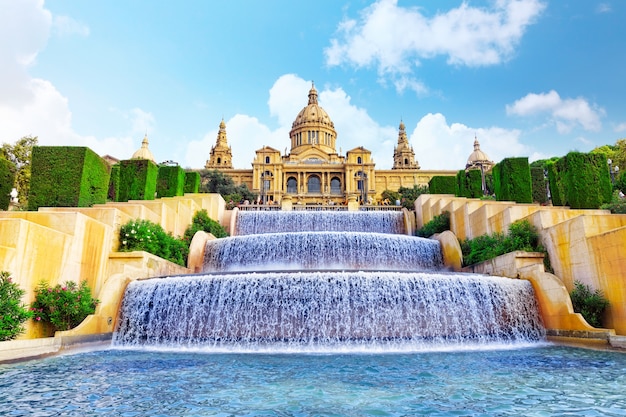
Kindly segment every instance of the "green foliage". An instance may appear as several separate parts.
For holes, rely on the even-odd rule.
[[[120,177],[119,184],[118,201],[125,202],[131,200],[154,200],[156,189],[156,184],[158,173],[158,166],[153,162],[148,160],[138,159],[120,161]]]
[[[0,155],[14,164],[17,170],[14,185],[17,189],[19,196],[20,205],[23,207],[28,207],[28,202],[30,189],[32,150],[38,143],[38,137],[26,136],[17,141],[14,145],[4,143],[0,149]]]
[[[10,200],[10,193],[14,185],[15,181],[15,177],[16,167],[12,162],[0,157],[0,210],[6,210],[9,208]]]
[[[228,235],[224,228],[217,222],[209,217],[207,211],[204,209],[196,212],[193,218],[192,223],[186,230],[183,237],[183,241],[189,246],[193,237],[197,231],[202,231],[210,233],[217,238],[227,237]]]
[[[35,146],[32,152],[32,179],[29,200],[29,210],[36,210],[40,207],[87,207],[100,203],[105,203],[109,187],[110,173],[108,164],[93,151],[85,147],[55,146],[45,147]]]
[[[531,203],[533,199],[530,169],[527,156],[518,158],[505,158],[499,163],[495,165],[492,171],[494,179],[494,185],[496,197],[498,201],[514,201],[518,203]]]
[[[522,220],[512,223],[509,227],[508,234],[496,233],[489,235],[483,235],[461,242],[461,247],[465,266],[482,262],[513,251],[541,252],[545,253],[545,249],[539,244],[539,236],[535,227],[526,220]]]
[[[625,171],[620,172],[618,176],[616,177],[614,187],[617,190],[621,190],[622,192],[626,194],[626,168],[625,166]]]
[[[429,182],[429,194],[455,194],[456,178],[452,176],[433,176]]]
[[[182,196],[184,193],[185,177],[185,171],[179,166],[160,165],[158,168],[157,184],[156,189],[158,198],[166,197]]]
[[[444,232],[442,231],[450,230],[450,212],[445,211],[438,215],[434,216],[432,220],[426,223],[422,228],[417,231],[417,235],[421,237],[428,237],[434,234]]]
[[[251,192],[245,184],[237,186],[232,179],[216,169],[211,171],[201,171],[202,182],[201,191],[209,193],[217,193],[221,195],[227,203],[232,200],[235,203],[239,202],[243,200],[254,201],[256,200],[256,195]]]
[[[558,160],[554,161],[550,161],[546,163],[546,168],[548,172],[548,179],[552,203],[553,206],[564,206],[565,204],[564,186],[563,183],[562,178],[559,174],[557,164]]]
[[[428,186],[415,185],[411,188],[405,187],[400,187],[398,191],[400,195],[401,206],[410,210],[414,210],[414,204],[416,199],[422,194],[429,194]],[[395,204],[395,201],[392,203]]]
[[[401,196],[399,192],[390,190],[384,190],[381,194],[381,201],[385,202],[386,205],[388,203],[394,206],[396,201],[401,201]]]
[[[186,266],[188,251],[188,246],[181,240],[176,238],[164,230],[160,225],[147,220],[131,220],[120,228],[120,237],[119,235],[120,246],[118,250],[121,252],[136,251],[143,251],[148,252],[182,266]]]
[[[12,340],[21,334],[24,330],[23,323],[27,320],[32,317],[32,313],[23,305],[21,300],[26,292],[11,280],[10,273],[1,270],[0,275],[0,341]]]
[[[562,193],[564,205],[577,209],[598,209],[603,204],[611,201],[612,187],[607,162],[603,153],[592,153],[586,154],[578,152],[570,152],[555,164],[556,168],[557,186]]]
[[[195,171],[185,171],[185,176],[184,193],[198,193],[200,188],[201,178],[199,173]]]
[[[109,184],[108,195],[108,200],[113,201],[119,201],[119,193],[120,171],[120,164],[118,163],[111,167],[111,171]]]
[[[609,210],[614,214],[626,214],[626,198],[619,196],[619,191],[615,191],[613,194],[612,199],[610,203],[604,204],[599,208]]]
[[[532,187],[532,197],[533,201],[540,204],[544,204],[548,202],[547,187],[547,181],[545,177],[543,167],[535,167],[531,166],[530,171],[531,175]]]
[[[458,171],[456,177],[456,187],[455,194],[460,197],[473,198],[479,198],[483,196],[482,181],[482,175],[480,169],[472,169],[467,171],[463,170]]]
[[[34,320],[51,324],[55,330],[65,331],[75,327],[79,324],[89,315],[94,313],[99,300],[92,298],[91,291],[86,281],[82,281],[79,287],[75,282],[68,281],[63,285],[59,284],[52,288],[45,282],[41,282],[35,291],[35,301],[31,304]]]
[[[590,325],[594,327],[602,327],[602,320],[604,312],[609,305],[609,301],[604,296],[601,291],[597,289],[594,291],[588,286],[578,281],[574,282],[574,288],[570,294],[574,311],[581,314]]]

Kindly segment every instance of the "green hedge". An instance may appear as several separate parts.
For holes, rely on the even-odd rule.
[[[554,178],[550,178],[551,193],[553,197],[553,205],[565,205],[575,209],[597,209],[603,204],[611,202],[612,190],[612,185],[605,155],[598,153],[590,153],[570,152],[554,164]]]
[[[109,184],[108,199],[112,201],[118,201],[119,193],[120,169],[120,165],[119,163],[112,166],[111,169],[110,181]]]
[[[460,197],[473,198],[479,198],[483,197],[481,170],[473,169],[468,171],[462,170],[458,171],[456,178],[456,190],[455,194]]]
[[[429,182],[429,194],[455,194],[456,184],[456,178],[452,176],[433,176]]]
[[[547,187],[548,182],[545,177],[544,173],[544,169],[541,167],[531,167],[530,170],[531,173],[532,189],[533,202],[544,204],[548,202]]]
[[[164,165],[158,167],[157,185],[156,188],[158,198],[166,197],[182,196],[184,193],[185,177],[185,171],[179,166],[168,166]]]
[[[198,193],[200,188],[201,181],[201,177],[199,173],[195,171],[189,171],[185,173],[185,178],[184,193]]]
[[[156,164],[150,160],[138,159],[120,161],[120,174],[118,197],[117,201],[124,202],[131,200],[154,200],[156,191],[156,185],[158,173],[158,168]]]
[[[1,157],[0,158],[0,210],[6,210],[9,208],[10,200],[10,193],[12,190],[15,181],[16,166],[10,161]]]
[[[532,190],[532,184],[530,171],[530,167],[527,157],[520,157],[516,158],[506,158],[492,168],[492,172],[494,183],[494,189],[497,201],[513,201],[519,203],[532,203],[533,199]]]
[[[36,210],[40,207],[86,207],[106,202],[110,177],[110,170],[108,165],[103,159],[90,149],[86,147],[54,146],[47,147],[35,146],[32,153],[30,190],[28,204],[29,210]]]
[[[565,206],[565,199],[563,185],[557,167],[557,161],[550,161],[546,163],[546,168],[548,172],[548,181],[549,185],[552,204],[554,206]]]

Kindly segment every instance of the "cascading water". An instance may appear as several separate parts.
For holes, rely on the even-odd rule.
[[[135,281],[129,284],[121,308],[113,344],[119,346],[153,346],[173,348],[185,347],[218,350],[272,351],[385,350],[425,349],[535,342],[545,338],[531,284],[526,281],[470,274],[456,274],[434,271],[442,266],[440,244],[434,240],[398,235],[392,221],[378,227],[378,232],[364,232],[361,225],[353,222],[355,212],[315,212],[317,221],[306,223],[299,212],[267,212],[241,212],[238,223],[251,230],[246,223],[252,218],[260,234],[219,239],[206,243],[204,274]],[[281,233],[268,233],[269,223],[285,225],[300,222],[317,227],[342,224],[340,231],[284,232],[284,226],[278,227]]]

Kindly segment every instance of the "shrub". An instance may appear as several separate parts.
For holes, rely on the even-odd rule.
[[[59,284],[52,288],[45,282],[41,282],[37,288],[35,300],[30,307],[34,316],[34,320],[49,323],[53,326],[54,330],[68,330],[78,325],[89,315],[94,313],[99,300],[92,298],[91,292],[86,281],[82,281],[79,287],[75,282],[68,281],[63,285]]]
[[[147,220],[131,220],[120,228],[120,235],[119,237],[120,245],[118,250],[122,252],[133,251],[145,251],[185,267],[188,254],[188,246],[181,240],[174,237],[163,229],[160,225]]]
[[[438,215],[434,216],[432,220],[426,223],[422,228],[417,231],[417,235],[421,237],[428,237],[434,234],[444,232],[442,231],[450,230],[450,212],[445,211]]]
[[[604,296],[601,291],[597,289],[594,291],[588,286],[578,281],[574,282],[574,289],[570,294],[573,307],[575,312],[580,313],[591,326],[596,327],[602,327],[602,319],[604,311],[608,307],[609,302]]]
[[[193,218],[192,223],[186,230],[184,234],[183,241],[189,246],[193,237],[197,231],[202,231],[210,233],[217,238],[222,238],[228,236],[228,235],[224,228],[217,222],[209,217],[207,211],[204,209],[196,212]]]
[[[603,204],[601,207],[602,209],[606,209],[611,211],[611,213],[618,214],[626,214],[626,198],[619,196],[619,191],[614,191],[613,195],[610,203]]]
[[[493,167],[493,171],[495,193],[498,201],[514,201],[518,203],[531,203],[533,199],[530,167],[527,157],[520,157],[516,158],[506,158]]]
[[[510,252],[516,251],[539,252],[546,253],[545,249],[539,244],[539,236],[535,227],[526,220],[521,220],[511,224],[507,235],[500,233],[495,233],[491,235],[484,235],[462,242],[461,247],[465,266],[482,262]]]
[[[27,307],[22,304],[21,299],[26,292],[12,281],[9,273],[5,271],[0,271],[0,341],[12,340],[24,331],[23,323],[30,318],[32,314]]]

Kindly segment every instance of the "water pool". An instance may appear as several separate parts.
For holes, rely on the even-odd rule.
[[[136,416],[407,416],[420,415],[443,416],[626,416],[626,354],[550,345],[539,347],[505,350],[379,354],[226,354],[105,349],[20,363],[0,365],[0,414],[10,416],[74,416],[97,415]]]

